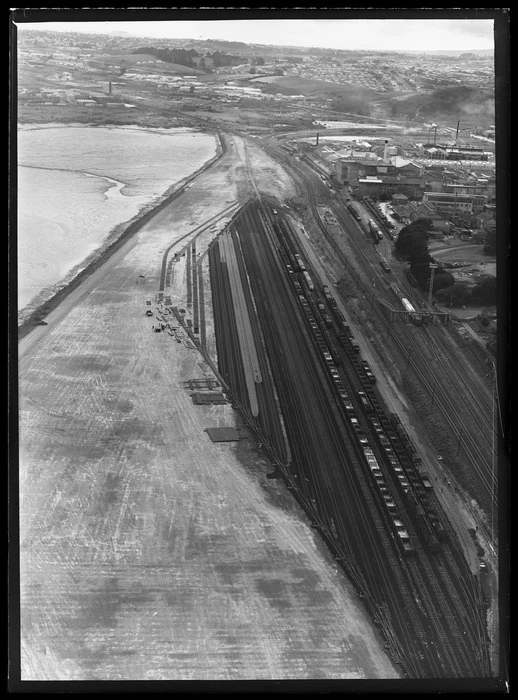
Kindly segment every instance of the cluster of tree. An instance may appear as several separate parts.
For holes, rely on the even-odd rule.
[[[465,282],[458,282],[442,288],[436,292],[436,297],[439,303],[452,306],[469,305],[496,305],[497,301],[497,287],[495,278],[488,276],[473,286]]]
[[[178,64],[190,67],[195,67],[195,63],[193,59],[201,55],[194,49],[175,49],[163,48],[163,49],[152,47],[142,47],[134,50],[131,54],[146,54],[154,56],[160,60],[165,62]]]
[[[394,251],[409,263],[409,272],[423,291],[428,289],[431,273],[430,263],[435,262],[429,253],[428,242],[433,224],[430,218],[421,218],[402,228],[399,232]],[[433,292],[452,285],[454,281],[453,275],[440,266],[435,271],[433,283]]]
[[[293,56],[291,57],[284,57],[283,59],[284,63],[292,65],[304,63],[304,58],[300,56]]]
[[[195,44],[204,49],[211,49],[224,52],[228,51],[243,50],[248,50],[249,48],[248,44],[241,42],[226,41],[222,40],[207,39],[195,42]]]
[[[244,59],[238,55],[228,54],[218,50],[212,52],[206,52],[204,56],[193,48],[188,49],[178,48],[158,48],[146,46],[133,50],[131,54],[146,54],[154,56],[162,61],[187,66],[193,68],[198,65],[203,68],[205,67],[205,59],[211,59],[214,67],[237,65],[243,63]],[[253,59],[257,65],[264,65],[264,59],[260,57]]]
[[[430,219],[423,218],[415,221],[401,229],[395,244],[395,252],[409,262],[409,272],[423,291],[428,291],[431,274],[430,263],[435,262],[429,253],[428,244],[432,223]],[[463,282],[456,282],[454,276],[440,265],[435,269],[432,291],[439,303],[455,306],[466,305],[489,305],[496,304],[497,292],[496,281],[494,277],[486,277],[474,285]]]
[[[206,57],[212,59],[214,67],[228,66],[237,65],[244,63],[244,59],[240,56],[231,54],[227,54],[219,51],[215,51],[212,53],[207,53]]]

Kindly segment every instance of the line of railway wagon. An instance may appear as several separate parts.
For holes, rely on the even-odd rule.
[[[418,529],[427,547],[433,552],[440,551],[440,541],[446,539],[446,533],[436,509],[430,502],[427,492],[432,490],[428,475],[420,471],[421,461],[397,414],[393,414],[388,418],[372,387],[376,382],[376,378],[369,365],[365,360],[359,359],[350,345],[350,337],[346,336],[348,343],[344,347],[362,382],[363,388],[359,397],[363,408],[375,432],[378,443],[387,458],[392,470],[395,474]],[[346,326],[345,320],[339,309],[334,305],[334,314],[337,321]],[[343,336],[339,336],[343,345]]]
[[[429,501],[427,492],[433,490],[427,474],[420,472],[420,457],[396,414],[387,417],[372,388],[377,379],[367,362],[359,357],[359,346],[328,287],[324,285],[322,289],[328,308],[317,297],[314,283],[300,255],[292,252],[286,244],[278,250],[288,272],[316,342],[349,421],[377,489],[391,521],[397,542],[405,555],[413,554],[415,549],[370,443],[360,423],[353,404],[337,369],[342,362],[341,355],[328,330],[338,326],[337,336],[362,381],[363,389],[357,392],[362,407],[374,430],[378,444],[385,454],[402,492],[418,531],[427,548],[434,553],[441,550],[441,540],[445,539],[446,533],[436,509]]]

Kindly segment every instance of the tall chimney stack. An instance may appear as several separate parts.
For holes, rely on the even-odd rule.
[[[316,137],[316,146],[318,146],[319,142],[319,132],[317,132]]]
[[[113,94],[112,93],[112,84],[110,80],[109,82],[109,95]]]
[[[388,140],[385,140],[385,142],[383,160],[386,161],[388,160]]]

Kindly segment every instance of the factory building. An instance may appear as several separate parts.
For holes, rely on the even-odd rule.
[[[398,155],[392,155],[396,149],[388,146],[388,141],[385,141],[382,158],[371,152],[362,152],[352,151],[345,155],[341,155],[334,164],[334,169],[338,183],[351,187],[359,195],[376,197],[392,195],[397,192],[403,193],[409,197],[421,197],[424,191],[424,168]]]
[[[472,194],[461,194],[454,192],[425,192],[423,196],[423,202],[428,202],[439,212],[443,214],[448,218],[453,219],[460,216],[468,216],[482,212],[487,204],[488,199],[486,195]]]
[[[397,156],[398,163],[394,164],[380,160],[373,162],[369,159],[353,160],[338,159],[335,164],[335,173],[340,183],[351,187],[363,196],[386,196],[398,192],[402,193],[409,197],[421,197],[424,190],[424,178],[423,169],[408,161],[404,161]]]
[[[445,183],[443,186],[443,192],[462,194],[479,195],[487,195],[488,191],[488,184],[487,179],[483,181],[479,181],[475,183]]]
[[[487,161],[489,157],[488,153],[481,148],[473,146],[446,146],[437,144],[429,147],[423,146],[420,155],[426,158],[441,160],[468,160]]]
[[[419,219],[427,218],[432,221],[433,230],[438,231],[444,234],[449,234],[451,227],[451,223],[442,215],[428,202],[423,203],[410,201],[404,202],[397,195],[392,198],[394,218],[395,218],[405,225],[409,224]]]

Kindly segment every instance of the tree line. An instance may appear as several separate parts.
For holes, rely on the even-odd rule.
[[[243,62],[243,59],[239,56],[218,51],[210,52],[200,53],[194,49],[168,48],[159,48],[146,46],[140,47],[132,51],[132,54],[146,54],[154,56],[160,60],[168,63],[172,63],[194,68],[200,63],[201,67],[205,68],[205,63],[206,59],[210,59],[214,67],[235,65]]]
[[[433,224],[431,219],[423,218],[415,221],[400,230],[394,249],[398,255],[409,263],[409,273],[422,291],[429,292],[431,273],[430,263],[437,265],[433,279],[432,292],[440,303],[456,306],[470,304],[496,304],[497,290],[495,277],[489,276],[472,285],[462,282],[457,282],[454,276],[431,256],[428,247],[428,242]]]

